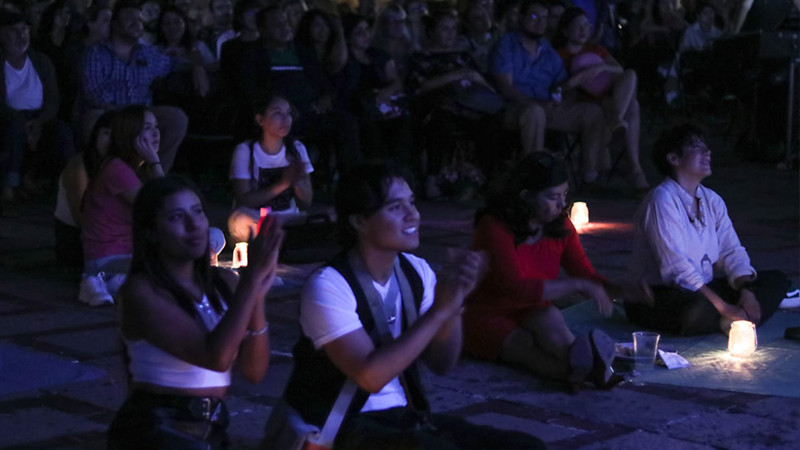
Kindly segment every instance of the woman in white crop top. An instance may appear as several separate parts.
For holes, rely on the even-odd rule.
[[[243,375],[251,382],[259,382],[267,370],[269,354],[268,326],[265,317],[264,299],[274,279],[283,232],[275,220],[266,221],[249,248],[250,266],[237,278],[233,272],[209,267],[208,221],[200,191],[186,178],[169,176],[148,182],[138,194],[133,207],[133,258],[127,280],[119,292],[120,322],[130,361],[131,393],[117,414],[109,430],[109,449],[149,448],[214,449],[227,447],[228,413],[222,400],[230,384],[230,369],[236,359]]]

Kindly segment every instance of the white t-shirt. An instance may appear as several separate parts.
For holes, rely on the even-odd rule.
[[[287,159],[286,150],[286,145],[282,146],[279,152],[273,155],[266,153],[257,141],[252,144],[254,148],[252,152],[253,156],[252,169],[252,173],[250,170],[250,163],[251,145],[249,141],[238,144],[233,153],[229,178],[232,180],[258,180],[261,173],[261,169],[272,169],[286,167],[290,165],[289,159]],[[314,170],[307,153],[307,150],[301,142],[296,140],[294,146],[301,160],[304,164],[306,173],[310,173]],[[298,213],[299,210],[293,197],[288,209],[272,211],[277,214]],[[257,217],[258,213],[256,210],[255,214]]]
[[[351,332],[363,327],[356,311],[357,304],[352,289],[341,274],[332,267],[327,266],[319,269],[312,274],[306,283],[301,294],[300,315],[300,323],[304,334],[310,338],[317,349]],[[361,411],[383,410],[389,408],[405,406],[407,402],[403,389],[398,378],[394,378],[379,393],[371,394]],[[420,276],[424,289],[419,314],[424,314],[433,304],[436,275],[424,259],[403,253]],[[374,286],[385,303],[390,300],[386,298],[390,283],[382,286],[373,280]],[[401,320],[395,320],[389,327],[396,338],[400,333]],[[395,301],[396,317],[400,317],[401,301],[398,293]]]
[[[31,58],[27,58],[22,68],[18,70],[13,67],[6,61],[4,68],[5,82],[7,105],[14,110],[36,110],[41,108],[43,104],[43,85],[30,59]]]

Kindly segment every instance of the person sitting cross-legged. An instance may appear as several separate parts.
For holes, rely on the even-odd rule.
[[[727,333],[733,320],[747,320],[758,324],[768,319],[776,310],[791,284],[786,275],[778,271],[756,272],[734,229],[724,201],[717,193],[700,183],[711,174],[711,151],[706,144],[702,131],[692,125],[686,124],[672,128],[661,135],[653,149],[653,159],[656,166],[666,178],[645,197],[634,218],[635,228],[632,253],[629,263],[629,277],[643,279],[651,286],[655,301],[654,306],[626,304],[627,315],[631,321],[641,326],[667,333],[690,335],[714,333],[720,330]]]
[[[470,423],[461,418],[440,414],[431,414],[416,367],[421,362],[436,373],[445,374],[455,366],[461,349],[461,318],[462,300],[474,287],[484,264],[481,254],[470,252],[437,277],[425,260],[409,253],[418,247],[420,219],[411,188],[401,172],[384,163],[367,163],[355,167],[339,183],[335,201],[339,236],[345,250],[330,263],[312,274],[301,293],[300,316],[302,335],[294,350],[295,365],[286,389],[285,400],[310,424],[321,425],[325,420],[340,390],[349,377],[357,386],[357,391],[335,439],[334,448],[359,449],[393,448],[434,449],[452,448],[465,449],[503,448],[508,450],[545,448],[540,440],[525,433],[499,430]],[[370,309],[368,298],[379,299],[382,304]]]

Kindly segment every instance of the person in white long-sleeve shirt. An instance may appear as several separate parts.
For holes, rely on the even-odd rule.
[[[688,124],[677,126],[661,135],[653,148],[653,159],[656,166],[666,179],[647,195],[634,217],[635,228],[633,246],[628,272],[631,279],[643,279],[653,290],[655,305],[626,304],[626,310],[631,322],[664,332],[685,335],[710,333],[720,330],[727,333],[733,320],[749,320],[757,324],[769,318],[777,308],[790,283],[783,273],[776,271],[757,272],[752,266],[748,255],[735,232],[724,201],[718,194],[700,183],[711,174],[711,152],[698,128]]]

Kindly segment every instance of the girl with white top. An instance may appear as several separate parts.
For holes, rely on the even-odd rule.
[[[230,384],[230,371],[235,359],[245,378],[252,382],[259,382],[266,372],[269,356],[268,324],[265,319],[264,299],[275,278],[278,254],[283,238],[281,227],[273,217],[266,221],[249,249],[249,266],[238,276],[229,271],[211,267],[209,263],[208,221],[203,201],[197,188],[185,178],[170,176],[147,183],[136,198],[133,215],[134,252],[130,272],[119,293],[121,331],[126,345],[131,381],[130,395],[117,414],[109,431],[109,449],[148,448],[215,449],[227,447],[228,414],[223,399]]]
[[[309,174],[314,170],[303,144],[289,136],[294,118],[294,108],[283,95],[273,93],[266,96],[254,104],[255,121],[261,131],[260,139],[240,143],[234,151],[231,164],[230,177],[232,183],[236,208],[230,217],[228,224],[230,233],[235,242],[247,241],[251,233],[255,235],[255,228],[259,218],[259,208],[270,207],[272,213],[281,215],[284,223],[288,224],[304,216],[300,211],[312,203],[313,191]]]

